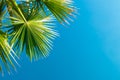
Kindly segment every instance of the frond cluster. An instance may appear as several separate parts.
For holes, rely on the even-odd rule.
[[[1,63],[2,61],[9,72],[10,72],[10,65],[14,68],[15,68],[14,63],[15,62],[17,63],[15,56],[20,56],[21,53],[25,50],[27,55],[29,56],[30,60],[34,59],[36,60],[42,57],[44,57],[48,56],[49,52],[52,48],[52,40],[58,36],[58,34],[54,28],[54,22],[55,18],[61,23],[66,22],[66,19],[69,19],[69,15],[70,17],[74,11],[74,7],[72,5],[73,1],[71,0],[0,0],[0,55]],[[2,71],[2,63],[0,66],[0,71]]]

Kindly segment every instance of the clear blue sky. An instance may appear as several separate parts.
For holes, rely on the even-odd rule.
[[[54,46],[50,56],[48,58],[39,60],[40,61],[30,63],[30,62],[27,57],[23,54],[20,61],[19,62],[21,65],[21,67],[17,67],[17,72],[13,71],[13,75],[8,76],[10,75],[5,74],[4,78],[0,76],[0,80],[120,80],[120,0],[74,0],[75,3],[78,8],[80,8],[78,11],[79,14],[74,20],[69,27],[62,27],[62,26],[58,24],[57,30],[58,30],[61,35],[61,36],[54,41]]]

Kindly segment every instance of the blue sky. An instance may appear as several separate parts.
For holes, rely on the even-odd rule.
[[[31,63],[24,53],[23,53],[20,61],[19,62],[21,65],[21,67],[17,67],[17,72],[13,71],[13,75],[8,76],[10,75],[7,74],[3,77],[0,76],[0,80],[120,80],[120,1],[118,0],[74,0],[75,3],[78,8],[78,14],[80,14],[75,16],[77,16],[74,20],[74,22],[71,22],[71,25],[66,25],[69,27],[62,27],[61,25],[57,24],[57,29],[61,36],[54,41],[54,46],[49,57],[45,59],[40,59],[39,61]]]

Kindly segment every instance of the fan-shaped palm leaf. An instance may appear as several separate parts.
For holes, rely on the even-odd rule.
[[[48,55],[49,51],[51,48],[52,44],[51,40],[58,35],[57,34],[52,28],[54,27],[49,24],[51,24],[51,20],[50,16],[47,16],[45,15],[37,9],[33,8],[33,10],[31,7],[30,11],[31,10],[30,12],[29,9],[24,8],[28,6],[23,5],[19,5],[19,7],[24,16],[26,20],[26,21],[23,20],[19,14],[14,8],[13,10],[13,14],[11,15],[14,15],[10,17],[11,21],[12,21],[12,25],[7,27],[10,28],[9,31],[12,36],[11,37],[11,44],[13,44],[15,48],[20,48],[20,52],[23,51],[24,47],[26,50],[27,55],[30,57],[31,61],[32,59],[33,58],[38,59],[40,57],[44,56],[44,57]]]

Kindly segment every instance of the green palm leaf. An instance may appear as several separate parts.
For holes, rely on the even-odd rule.
[[[4,32],[0,31],[0,57],[6,68],[7,68],[8,72],[10,72],[9,64],[11,64],[13,68],[15,69],[15,66],[14,67],[13,60],[17,63],[17,61],[15,60],[15,58],[14,58],[16,55],[15,55],[15,52],[12,50],[12,48],[10,47],[9,43],[8,43],[7,34],[4,33]],[[2,66],[0,66],[0,70],[2,70]],[[14,53],[14,54],[11,54]],[[15,56],[12,55],[15,55]],[[12,59],[14,59],[12,60]]]
[[[66,22],[65,18],[69,19],[69,17],[67,16],[72,15],[73,10],[74,12],[74,7],[72,5],[73,1],[72,3],[72,0],[35,0],[36,1],[37,7],[38,5],[40,9],[41,8],[46,12],[44,13],[48,13],[48,9],[47,11],[48,8],[50,12],[56,17],[59,22]],[[31,0],[33,1],[35,1],[33,0]]]
[[[40,10],[33,8],[35,9],[29,9],[31,10],[30,12],[27,8],[27,11],[25,7],[26,7],[28,6],[23,6],[19,5],[19,7],[24,16],[26,20],[26,22],[24,22],[24,20],[19,16],[18,12],[13,9],[13,11],[14,11],[12,15],[14,15],[10,17],[12,22],[12,25],[7,27],[9,28],[9,32],[12,36],[11,37],[11,44],[14,45],[15,48],[19,48],[21,50],[18,52],[22,52],[25,48],[27,54],[30,58],[32,61],[32,58],[38,59],[40,57],[44,57],[48,55],[49,51],[50,50],[52,45],[52,41],[51,40],[55,38],[57,35],[57,33],[53,30],[53,26],[51,26],[51,17],[49,16],[43,15],[45,14],[39,11]]]

